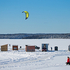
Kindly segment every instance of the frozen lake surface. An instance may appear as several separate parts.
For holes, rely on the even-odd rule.
[[[68,50],[68,46],[70,43],[70,39],[0,39],[0,45],[9,44],[11,44],[11,46],[9,46],[9,51],[4,52],[0,52],[0,70],[49,70],[47,69],[51,70],[53,69],[60,70],[58,69],[63,70],[70,69],[70,65],[67,65],[65,64],[67,60],[67,57],[70,56],[70,52]],[[20,50],[16,51],[10,50],[12,49],[12,45],[18,45],[20,47],[21,45],[24,49],[25,47],[25,45],[35,45],[40,46],[41,49],[42,42],[43,43],[49,43],[49,51],[51,46],[52,48],[53,46],[53,50],[54,50],[54,46],[58,46],[59,51],[55,51],[42,52],[37,50],[34,52],[25,52],[25,50]]]
[[[25,48],[25,45],[36,45],[40,47],[40,51],[41,50],[42,44],[49,44],[48,47],[49,51],[51,46],[52,47],[54,51],[54,47],[57,46],[58,46],[58,49],[61,50],[68,50],[68,46],[70,45],[70,39],[0,39],[0,46],[6,44],[10,44],[11,46],[8,47],[11,48],[12,48],[12,44],[13,45],[18,45],[18,47],[22,46],[22,48]]]

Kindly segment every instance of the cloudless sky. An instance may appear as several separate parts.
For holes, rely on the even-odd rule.
[[[15,33],[70,33],[70,0],[0,0],[0,34],[6,34],[10,33],[8,34],[12,33],[10,34]],[[26,21],[25,18],[25,13],[22,13],[22,11],[28,11],[29,13],[29,17]]]

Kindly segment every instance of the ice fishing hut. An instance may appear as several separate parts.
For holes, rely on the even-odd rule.
[[[4,45],[1,46],[1,51],[8,51],[8,44]]]
[[[18,50],[18,45],[13,45],[12,48],[12,50]]]
[[[26,52],[35,52],[35,46],[31,46],[27,45],[25,47]]]
[[[23,49],[21,45],[18,49],[19,50],[24,50],[24,47]]]
[[[48,45],[50,44],[42,44],[42,51],[48,51]]]
[[[58,51],[58,46],[55,46],[54,49],[56,51]]]
[[[68,47],[68,51],[70,51],[70,44]]]

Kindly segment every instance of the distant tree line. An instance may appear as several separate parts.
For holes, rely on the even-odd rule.
[[[0,39],[70,39],[70,33],[60,34],[46,34],[44,33],[32,34],[20,33],[22,34],[0,34]]]

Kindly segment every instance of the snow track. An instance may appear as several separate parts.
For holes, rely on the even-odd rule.
[[[15,68],[19,68],[17,69],[22,68],[26,69],[25,70],[29,68],[29,70],[32,70],[32,68],[37,69],[47,68],[52,67],[65,67],[66,65],[65,64],[67,56],[69,56],[70,52],[66,51],[59,51],[53,52],[55,51],[51,52],[47,51],[49,52],[31,52],[17,51],[10,51],[8,52],[0,52],[0,58],[1,56],[0,61],[0,70],[2,69],[6,69],[4,68],[8,69],[11,68],[11,70],[12,70],[12,67]]]

